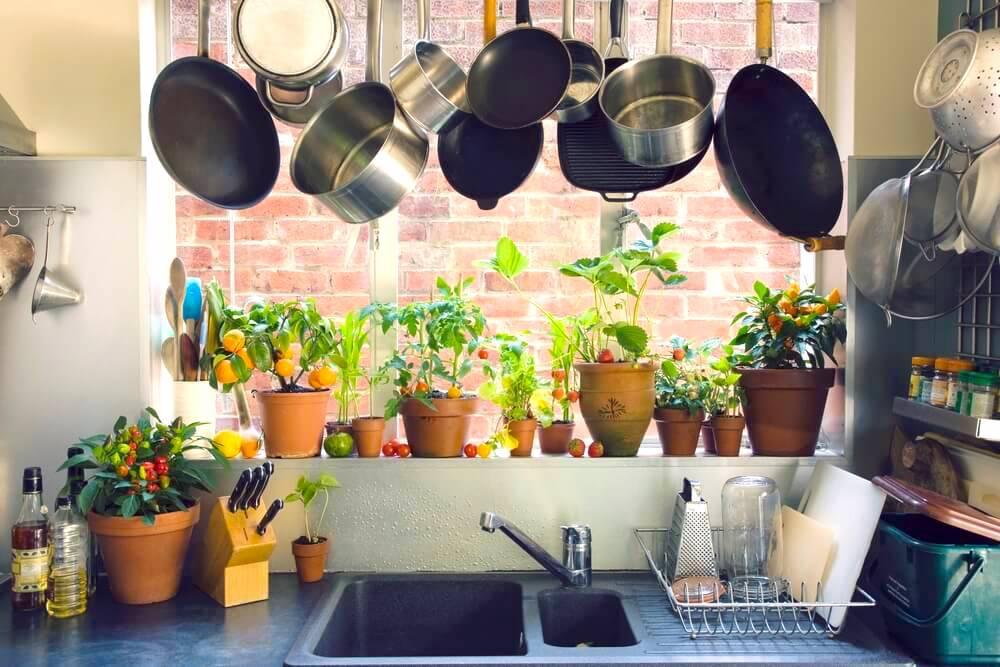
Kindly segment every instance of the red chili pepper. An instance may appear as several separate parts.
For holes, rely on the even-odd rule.
[[[127,456],[125,460],[125,464],[130,467],[134,465],[136,460],[136,458],[135,454],[131,454]]]

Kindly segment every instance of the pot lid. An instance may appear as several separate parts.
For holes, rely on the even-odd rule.
[[[33,156],[37,155],[36,142],[36,134],[25,127],[14,111],[0,93],[0,155],[16,155]]]
[[[963,502],[955,500],[929,490],[913,485],[893,476],[877,476],[871,481],[890,496],[914,512],[920,513],[950,526],[1000,542],[1000,520],[984,513]]]
[[[327,0],[244,0],[239,9],[237,24],[239,39],[247,56],[262,70],[278,76],[293,76],[305,73],[322,63],[327,57],[333,47],[338,28],[333,9]]]

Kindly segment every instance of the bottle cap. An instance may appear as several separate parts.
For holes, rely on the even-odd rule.
[[[929,366],[934,364],[935,359],[933,357],[913,356],[911,365],[920,367],[921,366]]]
[[[42,486],[42,473],[40,467],[26,467],[23,472],[22,483],[22,493],[41,493],[43,489]]]
[[[947,358],[942,358],[935,359],[934,366],[935,370],[948,371],[952,368],[952,360]]]

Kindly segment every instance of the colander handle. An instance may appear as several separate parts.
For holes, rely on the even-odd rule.
[[[974,553],[969,553],[970,565],[967,574],[959,584],[941,609],[929,617],[917,617],[899,606],[888,589],[884,584],[880,587],[883,594],[883,603],[890,603],[895,606],[897,615],[904,621],[911,625],[922,627],[932,626],[940,622],[952,609],[976,575],[982,571],[985,561],[982,555]],[[877,569],[877,562],[873,565],[872,570]]]

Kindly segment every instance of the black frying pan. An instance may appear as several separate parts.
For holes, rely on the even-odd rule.
[[[839,219],[844,193],[840,159],[833,136],[823,116],[807,93],[787,75],[765,64],[756,64],[741,69],[731,82],[718,115],[714,141],[718,169],[724,185],[741,210],[752,219],[784,236],[803,241],[827,235]],[[758,53],[769,56],[771,49],[771,0],[758,0]]]
[[[272,119],[262,105],[254,89],[234,70],[208,57],[209,0],[199,0],[198,56],[186,57],[168,64],[157,77],[151,95],[149,115],[149,126],[153,146],[163,166],[173,180],[196,196],[220,208],[243,209],[257,204],[269,194],[277,179],[280,157],[277,135]]]
[[[528,0],[516,0],[516,27],[488,42],[478,55],[469,71],[467,82],[467,94],[471,110],[481,121],[496,128],[512,130],[529,126],[542,120],[554,112],[563,98],[571,79],[571,60],[568,50],[559,37],[545,30],[532,27]]]

